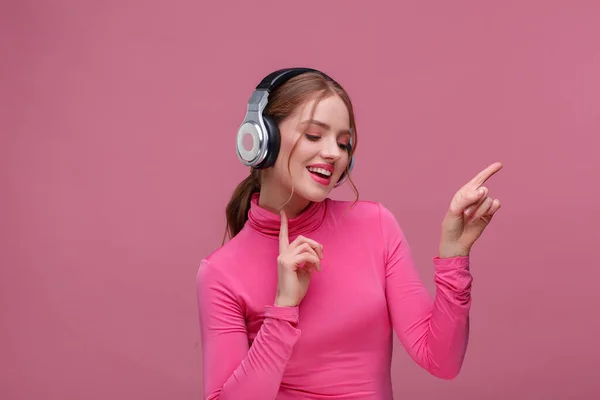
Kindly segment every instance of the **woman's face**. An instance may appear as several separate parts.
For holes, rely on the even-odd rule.
[[[347,147],[350,141],[350,121],[347,107],[339,96],[331,96],[320,100],[311,119],[311,111],[315,100],[310,101],[303,105],[291,116],[280,123],[281,143],[280,153],[273,168],[269,173],[268,180],[277,182],[286,192],[284,199],[288,199],[293,183],[295,195],[309,201],[322,201],[327,197],[346,168],[349,158]]]

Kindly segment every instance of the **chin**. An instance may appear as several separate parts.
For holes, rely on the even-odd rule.
[[[324,191],[300,189],[297,189],[296,192],[297,195],[311,202],[321,202],[325,200],[328,196],[330,192],[331,191]]]
[[[319,202],[323,201],[328,197],[332,190],[334,186],[331,182],[324,184],[326,182],[320,182],[316,181],[309,175],[302,178],[301,182],[296,182],[295,187],[295,191],[297,195],[307,200],[314,202]]]

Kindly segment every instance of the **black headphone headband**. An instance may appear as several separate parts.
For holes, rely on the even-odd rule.
[[[300,68],[290,68],[282,69],[275,71],[271,73],[261,80],[261,82],[257,85],[256,90],[267,90],[270,94],[274,91],[279,87],[289,80],[297,76],[308,72],[312,72],[317,73],[332,81],[334,80],[324,73],[316,69],[299,67]]]

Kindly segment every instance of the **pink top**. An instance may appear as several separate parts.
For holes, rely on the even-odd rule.
[[[351,209],[352,202],[328,200],[313,204],[299,217],[289,220],[290,243],[300,234],[320,242],[323,246],[322,272],[314,272],[306,295],[298,307],[289,308],[273,306],[276,292],[279,216],[258,206],[256,193],[252,199],[248,222],[238,235],[201,262],[197,280],[202,345],[204,398],[225,400],[272,399],[392,399],[391,377],[392,335],[394,330],[410,357],[430,373],[440,378],[451,379],[459,373],[468,342],[471,277],[468,257],[434,258],[436,293],[434,301],[419,278],[407,241],[393,214],[379,203],[361,200]]]

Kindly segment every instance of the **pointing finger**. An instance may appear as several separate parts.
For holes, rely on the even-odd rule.
[[[280,213],[281,219],[281,223],[279,237],[279,249],[280,253],[282,253],[288,248],[289,244],[288,227],[288,223],[287,216],[283,210]]]
[[[480,186],[488,180],[489,178],[502,169],[503,165],[501,162],[495,162],[477,174],[466,186],[472,186],[476,188]]]

